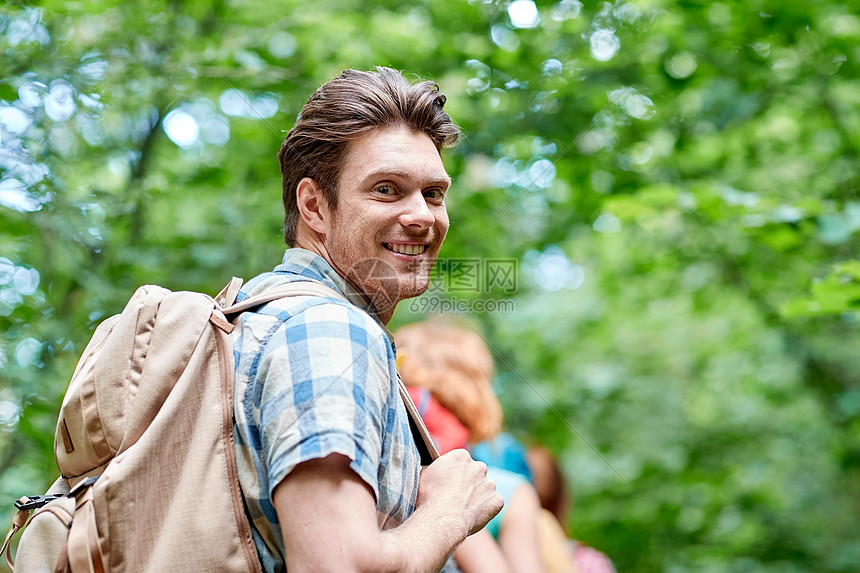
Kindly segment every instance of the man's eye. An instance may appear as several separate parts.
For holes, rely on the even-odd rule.
[[[382,195],[391,195],[395,194],[395,190],[393,186],[389,185],[381,185],[376,188],[376,192]]]
[[[440,189],[430,189],[423,192],[426,198],[438,200],[443,200],[446,194]]]

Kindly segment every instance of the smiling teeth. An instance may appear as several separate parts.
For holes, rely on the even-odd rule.
[[[404,245],[386,244],[385,246],[390,250],[397,253],[409,255],[417,255],[423,253],[426,249],[428,245]]]

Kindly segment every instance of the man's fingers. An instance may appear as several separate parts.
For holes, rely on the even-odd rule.
[[[486,476],[487,474],[488,469],[486,464],[480,461],[474,461],[475,464],[480,468],[482,476]]]
[[[493,480],[487,478],[488,468],[485,463],[473,460],[467,450],[454,450],[440,457],[429,466],[422,469],[418,505],[428,502],[463,508],[462,517],[467,520],[466,524],[470,533],[480,530],[496,515],[501,511],[504,501]]]

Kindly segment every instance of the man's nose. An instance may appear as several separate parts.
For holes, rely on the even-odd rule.
[[[418,191],[410,194],[403,204],[404,208],[400,216],[400,223],[405,226],[422,228],[423,229],[431,227],[435,221],[435,217],[430,209],[422,192]]]

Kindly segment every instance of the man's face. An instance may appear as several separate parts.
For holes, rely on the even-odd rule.
[[[381,319],[387,322],[400,300],[417,296],[425,291],[429,283],[429,275],[449,226],[445,197],[450,181],[434,143],[427,135],[401,125],[373,131],[349,143],[341,173],[337,210],[331,213],[325,239],[325,245],[331,264],[373,303]]]

